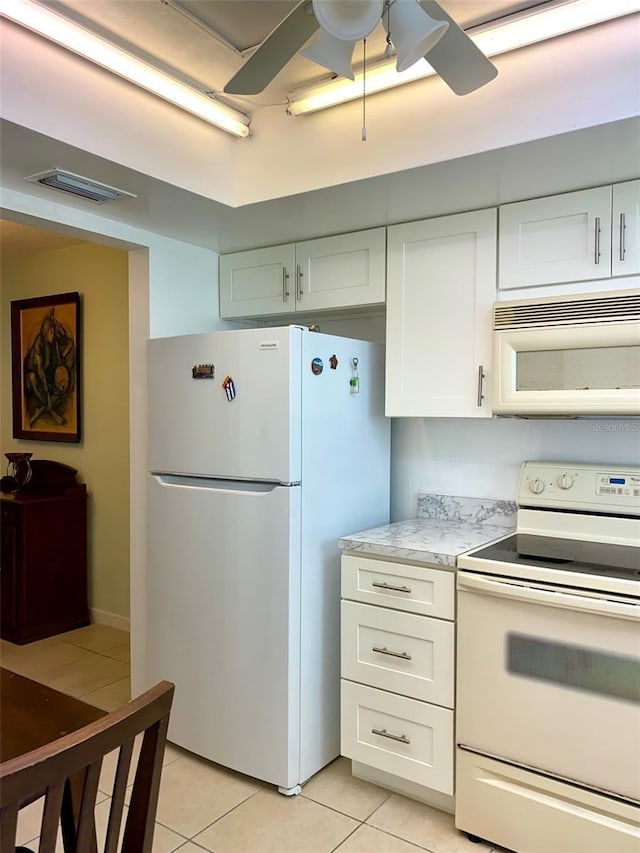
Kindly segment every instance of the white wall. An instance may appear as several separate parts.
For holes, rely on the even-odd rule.
[[[640,465],[640,419],[565,419],[547,420],[499,418],[483,419],[408,419],[394,419],[392,427],[392,516],[394,520],[415,517],[417,510],[417,491],[423,491],[463,496],[486,497],[515,500],[518,474],[523,461],[532,460]]]

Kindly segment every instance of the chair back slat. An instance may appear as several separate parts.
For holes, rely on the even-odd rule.
[[[134,738],[121,746],[118,757],[117,767],[112,794],[112,802],[109,816],[104,853],[117,853],[120,832],[127,784],[134,744]]]
[[[5,806],[3,805],[0,815],[2,831],[0,835],[0,853],[14,853],[15,849],[15,839],[17,828],[18,808],[17,804],[12,804]]]
[[[156,813],[162,767],[169,717],[167,715],[145,731],[140,753],[125,829],[121,853],[151,853],[155,820],[152,816]],[[147,804],[146,810],[142,804]]]
[[[0,853],[15,853],[18,808],[47,791],[40,834],[43,853],[54,853],[57,834],[60,825],[65,850],[80,853],[96,850],[95,821],[95,806],[103,757],[116,749],[120,750],[111,802],[104,853],[116,853],[124,809],[124,799],[136,735],[144,734],[134,779],[133,792],[126,819],[122,849],[123,853],[151,853],[151,848],[168,722],[175,688],[170,682],[162,682],[124,706],[74,732],[44,746],[0,764]]]
[[[47,788],[41,827],[39,853],[55,853],[64,789],[64,780]]]
[[[77,846],[79,851],[90,850],[95,838],[95,820],[94,816],[102,759],[92,763],[86,768],[78,818],[78,825]]]

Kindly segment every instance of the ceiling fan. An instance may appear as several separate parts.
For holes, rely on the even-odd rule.
[[[497,75],[497,69],[467,35],[435,0],[310,0],[301,0],[283,21],[277,26],[224,88],[225,93],[235,95],[250,95],[260,93],[298,52],[336,74],[353,80],[352,57],[356,42],[369,36],[381,20],[387,33],[387,56],[394,49],[397,56],[397,71],[404,71],[428,53],[427,61],[457,95],[467,94],[485,85]]]

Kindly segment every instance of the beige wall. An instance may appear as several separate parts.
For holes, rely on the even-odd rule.
[[[0,451],[29,450],[38,458],[53,459],[77,468],[79,481],[86,483],[89,494],[89,603],[91,608],[125,618],[129,616],[129,415],[128,378],[129,373],[128,316],[128,257],[127,252],[82,242],[76,246],[36,254],[24,259],[2,263],[0,289],[1,323],[0,412]],[[78,444],[12,439],[10,328],[10,302],[14,300],[78,290],[81,299],[82,437]]]

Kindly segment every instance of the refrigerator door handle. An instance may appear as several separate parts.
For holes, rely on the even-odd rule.
[[[247,494],[264,494],[272,492],[275,488],[297,486],[300,482],[281,482],[201,477],[197,476],[152,473],[153,478],[162,486],[201,489],[213,491],[240,492]]]

